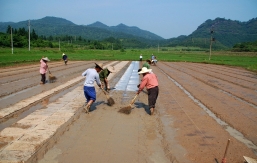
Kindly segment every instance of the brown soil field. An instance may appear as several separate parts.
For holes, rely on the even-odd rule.
[[[157,75],[159,83],[159,95],[157,101],[155,114],[150,117],[149,112],[147,94],[146,89],[139,94],[133,107],[131,114],[127,115],[117,112],[121,108],[127,106],[137,93],[133,91],[121,91],[112,89],[109,94],[115,101],[114,106],[108,106],[103,92],[98,92],[96,101],[93,105],[89,114],[82,112],[78,119],[74,121],[49,149],[43,153],[39,163],[50,162],[54,163],[87,162],[106,162],[110,163],[117,162],[129,163],[133,162],[184,163],[214,163],[221,162],[229,138],[230,142],[226,157],[228,163],[244,163],[243,155],[257,159],[257,74],[240,68],[217,65],[181,62],[158,62],[156,66],[151,66],[152,71]],[[94,61],[70,61],[66,67],[62,62],[49,62],[50,71],[57,77],[57,82],[40,85],[39,65],[33,65],[0,69],[0,110],[23,100],[59,86],[78,76],[88,68],[94,66]],[[60,96],[68,92],[74,87],[83,87],[83,80],[52,95],[46,99],[36,102],[43,106],[55,101]],[[0,129],[4,128],[29,114],[31,106],[1,121]],[[115,86],[126,70],[128,64],[120,71],[111,79],[111,88]],[[112,62],[102,61],[106,64]]]

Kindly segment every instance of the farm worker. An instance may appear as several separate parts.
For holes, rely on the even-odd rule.
[[[68,60],[68,56],[67,55],[63,53],[62,56],[63,62],[64,60],[65,65],[67,65]]]
[[[143,57],[141,53],[140,56],[140,62],[141,62]]]
[[[109,82],[107,78],[109,75],[109,74],[114,72],[115,71],[113,66],[108,66],[108,67],[102,70],[99,74],[100,79],[102,87],[103,88],[108,92],[110,89]]]
[[[99,76],[99,72],[103,69],[103,64],[101,63],[97,64],[96,62],[95,64],[95,68],[89,68],[81,74],[86,77],[84,84],[84,94],[87,101],[86,101],[87,103],[85,107],[86,114],[87,112],[88,114],[91,105],[92,105],[93,101],[94,103],[96,99],[96,93],[94,85],[95,80],[97,84],[101,89],[101,84]]]
[[[45,84],[46,82],[46,75],[48,68],[47,62],[51,61],[46,57],[42,57],[40,61],[40,71],[39,71],[41,75],[41,80],[40,84]]]
[[[152,54],[151,57],[152,61],[153,60],[155,56]]]
[[[154,56],[153,63],[155,66],[157,63],[157,58],[158,57]]]
[[[152,53],[151,60],[152,65],[154,62],[155,57]]]
[[[146,87],[148,94],[148,103],[150,111],[150,115],[153,115],[154,113],[155,106],[157,98],[159,93],[158,82],[157,76],[153,73],[151,69],[146,69],[148,68],[144,67],[138,73],[138,74],[142,74],[143,76],[142,80],[139,86],[139,89],[137,93],[138,94]]]
[[[147,67],[145,68],[150,69],[151,60],[150,62],[150,60],[146,60],[146,62],[141,66],[143,67]]]

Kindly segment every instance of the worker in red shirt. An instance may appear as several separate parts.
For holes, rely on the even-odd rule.
[[[154,113],[155,106],[157,98],[159,93],[158,82],[157,76],[152,72],[152,69],[148,69],[145,67],[144,67],[137,73],[143,75],[143,77],[139,86],[138,85],[139,89],[137,93],[138,94],[146,87],[148,94],[148,103],[150,110],[150,115],[153,115]]]

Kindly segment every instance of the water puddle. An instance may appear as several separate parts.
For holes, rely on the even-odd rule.
[[[139,77],[138,73],[139,65],[139,61],[132,61],[131,63],[124,74],[123,75],[115,86],[116,90],[129,91],[136,91],[138,90],[137,86],[139,83]]]
[[[256,156],[257,154],[257,146],[251,142],[251,141],[244,137],[244,135],[240,132],[230,126],[225,122],[223,121],[219,118],[210,110],[203,104],[198,100],[195,98],[186,90],[178,83],[162,70],[160,69],[172,82],[182,90],[183,90],[185,94],[187,94],[189,98],[190,98],[199,106],[211,117],[219,124],[232,136],[239,141],[245,144],[248,148],[253,149],[253,153],[254,152]]]

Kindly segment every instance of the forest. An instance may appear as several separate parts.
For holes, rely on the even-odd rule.
[[[141,38],[140,39],[131,37],[125,38],[118,38],[110,37],[100,40],[86,39],[81,36],[61,35],[56,36],[52,36],[38,35],[36,31],[33,29],[29,32],[30,31],[24,28],[13,29],[10,25],[7,28],[5,33],[0,32],[0,47],[10,47],[23,48],[29,46],[29,39],[30,41],[30,47],[42,47],[57,48],[61,46],[64,47],[80,48],[85,49],[115,50],[134,49],[132,48],[138,49],[157,48],[157,46],[166,47],[174,47],[181,46],[186,47],[182,50],[192,50],[187,47],[197,47],[203,49],[208,50],[210,46],[210,38],[204,38],[205,36],[200,36],[196,37],[197,33],[196,32],[189,36],[181,36],[175,39],[163,40],[158,41],[154,40],[149,41],[149,40]],[[222,49],[225,50],[229,50],[237,52],[257,52],[257,41],[248,41],[234,44],[231,48],[224,45],[220,42],[218,36],[218,41],[216,41],[217,35],[215,39],[214,35],[212,40],[213,44],[213,50],[218,50]],[[161,50],[166,50],[165,48],[161,48]],[[203,27],[200,25],[199,30]]]

